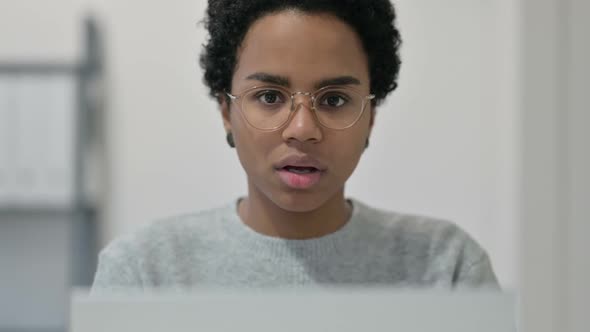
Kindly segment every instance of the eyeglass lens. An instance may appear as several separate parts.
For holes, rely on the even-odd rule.
[[[242,110],[246,118],[250,124],[261,129],[271,129],[279,127],[286,123],[289,119],[291,112],[299,108],[301,103],[310,106],[306,99],[310,97],[294,94],[292,99],[292,94],[282,89],[266,87],[252,90],[247,92],[242,98]],[[350,89],[337,87],[318,91],[312,97],[313,102],[312,106],[318,119],[324,126],[335,129],[341,129],[349,126],[356,122],[362,113],[365,103],[365,98],[355,91]]]

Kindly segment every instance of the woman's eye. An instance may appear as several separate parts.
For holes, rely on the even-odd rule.
[[[261,103],[269,105],[276,104],[282,102],[282,97],[280,92],[274,91],[266,91],[259,93],[257,96],[257,98]]]
[[[321,104],[322,106],[335,107],[340,107],[344,105],[347,101],[347,99],[342,96],[338,95],[330,95],[323,98]]]

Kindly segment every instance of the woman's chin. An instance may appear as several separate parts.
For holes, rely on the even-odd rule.
[[[286,211],[297,213],[305,213],[312,212],[322,207],[329,199],[329,197],[325,197],[322,195],[307,193],[283,193],[268,198],[272,201],[280,208]]]
[[[288,188],[282,185],[276,186],[257,186],[250,182],[249,195],[259,196],[258,201],[265,201],[285,211],[296,213],[307,213],[315,211],[323,207],[331,201],[335,199],[339,196],[344,196],[337,191],[326,190],[325,186],[307,190]]]

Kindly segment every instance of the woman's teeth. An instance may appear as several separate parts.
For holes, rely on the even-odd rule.
[[[315,168],[303,167],[285,167],[285,168],[287,171],[299,174],[306,174],[311,173],[317,171]]]

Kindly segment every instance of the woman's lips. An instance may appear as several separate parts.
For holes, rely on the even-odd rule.
[[[289,171],[284,168],[282,168],[277,170],[280,178],[286,185],[294,189],[308,189],[312,187],[317,184],[320,180],[323,172],[318,170],[308,173],[296,173]]]

